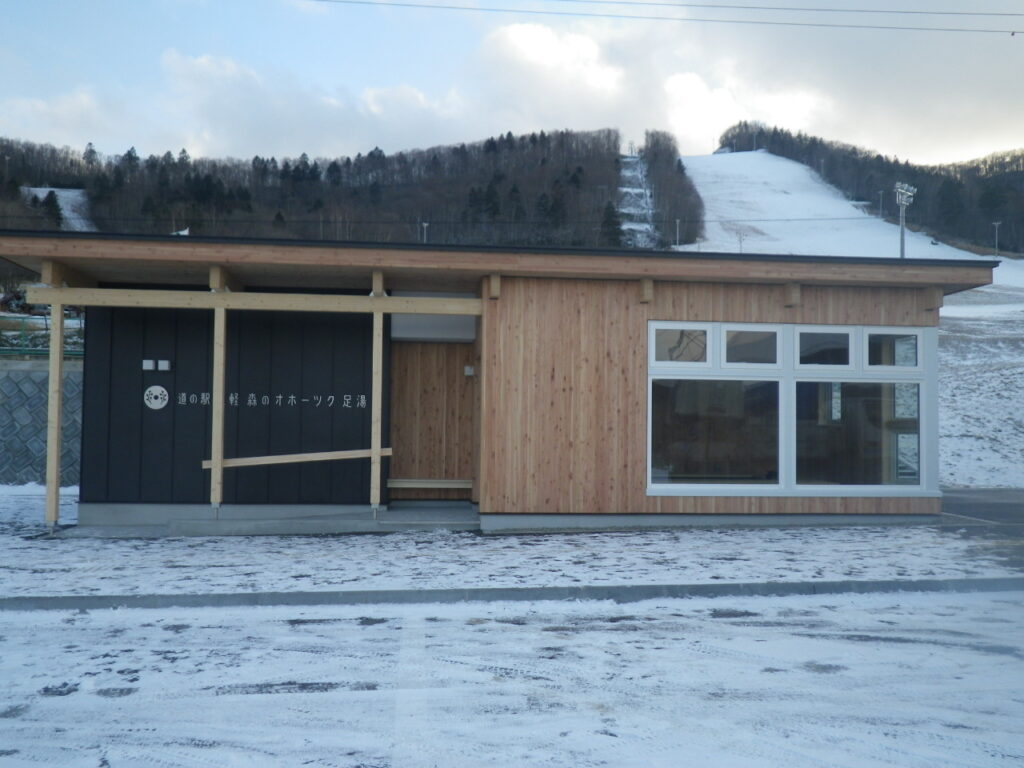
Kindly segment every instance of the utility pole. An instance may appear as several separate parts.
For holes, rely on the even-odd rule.
[[[997,220],[996,222],[992,222],[995,232],[995,256],[998,257],[999,255],[999,236],[998,238],[999,231],[999,227],[1002,222]]]
[[[905,258],[905,219],[906,209],[912,202],[917,191],[915,187],[909,185],[899,181],[895,186],[896,199],[900,210],[900,259]]]
[[[675,221],[675,226],[676,230],[675,237],[675,245],[678,247],[680,243],[680,219],[676,218]]]
[[[878,195],[879,193],[879,219],[884,218],[883,213],[883,200],[884,190],[879,190]]]

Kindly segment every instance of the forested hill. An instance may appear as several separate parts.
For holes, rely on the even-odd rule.
[[[621,246],[622,228],[616,209],[620,177],[620,135],[615,129],[586,132],[563,131],[515,136],[509,133],[474,143],[386,154],[379,147],[353,158],[281,158],[255,156],[250,160],[190,158],[186,151],[141,157],[133,148],[118,156],[103,157],[89,144],[83,151],[0,138],[0,158],[8,157],[0,211],[0,229],[42,229],[58,227],[51,205],[26,206],[19,198],[19,187],[75,187],[87,190],[94,224],[103,232],[167,234],[188,228],[192,235],[491,245]],[[666,134],[650,133],[652,162],[666,167],[654,172],[661,199],[672,200],[673,216],[699,221],[700,201],[678,160],[674,142]]]
[[[853,146],[755,123],[741,122],[727,130],[720,139],[721,148],[737,151],[761,149],[808,165],[852,200],[863,201],[870,210],[878,213],[881,193],[882,214],[889,218],[899,217],[892,189],[898,181],[917,187],[915,199],[907,211],[908,226],[924,229],[937,237],[975,246],[980,252],[991,253],[995,244],[995,222],[1001,222],[998,231],[1000,252],[1024,252],[1024,149],[992,155],[982,159],[949,165],[920,166],[890,158]]]

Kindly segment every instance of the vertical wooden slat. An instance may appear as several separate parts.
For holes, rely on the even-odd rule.
[[[383,340],[384,316],[382,312],[374,312],[373,317],[372,360],[371,442],[370,505],[375,508],[381,505],[381,475],[382,419],[383,367]],[[378,273],[374,273],[374,282],[376,287]]]
[[[226,375],[226,310],[218,307],[214,312],[211,402],[212,406],[210,503],[215,507],[221,505],[223,498],[224,423],[226,391],[225,383]]]
[[[46,481],[46,495],[45,522],[52,528],[56,525],[59,519],[62,409],[63,387],[64,306],[60,304],[52,304],[51,311],[48,394]]]

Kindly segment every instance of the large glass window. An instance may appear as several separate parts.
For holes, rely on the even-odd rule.
[[[779,383],[773,381],[701,380],[653,379],[652,384],[652,423],[651,446],[652,480],[656,483],[705,483],[754,484],[777,483],[779,475]]]
[[[648,334],[649,434],[648,493],[665,495],[886,496],[938,494],[934,376],[936,333],[934,329],[868,326],[651,321]]]
[[[796,382],[796,480],[798,484],[882,485],[917,484],[920,480],[919,417],[919,385],[915,383],[882,383],[863,381],[848,382]]]

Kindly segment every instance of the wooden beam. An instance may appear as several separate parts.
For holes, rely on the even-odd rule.
[[[64,286],[75,287],[95,287],[96,281],[78,270],[57,261],[47,259],[42,262],[41,277],[41,282],[55,288],[60,288]]]
[[[239,281],[222,265],[211,265],[209,272],[209,285],[211,290],[217,292],[232,292],[236,293],[244,291],[244,285]]]
[[[63,389],[64,306],[58,303],[51,305],[48,384],[46,460],[46,491],[45,522],[52,529],[59,522],[62,442],[61,438]]]
[[[226,372],[226,309],[217,307],[214,311],[212,378],[211,397],[211,459],[209,463],[211,472],[210,483],[210,502],[215,508],[223,502],[224,437],[226,388],[225,384]]]
[[[247,457],[223,459],[222,465],[225,469],[241,467],[247,467],[312,462],[371,458],[372,451],[368,449],[360,449],[356,450],[333,451]],[[384,448],[379,452],[383,456],[392,456],[392,448]],[[203,468],[208,469],[212,468],[213,461],[202,461]]]
[[[501,286],[501,276],[498,274],[491,274],[488,278],[488,295],[490,300],[496,300],[500,298]]]
[[[387,484],[387,488],[400,489],[471,489],[474,482],[470,479],[388,479]]]
[[[30,287],[28,293],[29,302],[44,304],[58,302],[66,305],[151,308],[256,310],[361,313],[386,313],[464,315],[479,315],[482,311],[482,300],[473,298],[446,298],[357,296],[329,294],[283,294],[248,292],[243,293],[105,288],[100,289]]]
[[[382,422],[384,315],[380,312],[373,312],[372,346],[372,383],[371,406],[371,452],[370,505],[376,509],[381,504],[382,457]]]
[[[945,262],[917,260],[824,258],[806,257],[746,257],[736,254],[704,255],[690,253],[652,256],[648,254],[568,252],[558,250],[522,249],[506,252],[494,249],[442,248],[359,247],[317,244],[268,244],[205,242],[182,238],[150,240],[24,236],[0,233],[0,254],[32,270],[44,259],[60,259],[73,266],[129,263],[141,270],[148,265],[181,266],[219,264],[241,270],[265,265],[276,270],[299,270],[308,275],[340,267],[362,270],[386,269],[395,274],[410,271],[476,278],[489,275],[599,279],[641,279],[778,284],[797,282],[807,285],[854,285],[900,287],[946,286],[946,293],[991,283],[993,265],[985,261],[975,267],[966,261]]]
[[[379,270],[374,270],[372,273],[372,283],[371,296],[376,297],[383,297],[385,296],[383,272]]]
[[[801,285],[798,283],[787,283],[785,287],[785,305],[787,308],[800,306],[801,301]]]
[[[654,281],[650,279],[644,279],[640,281],[640,303],[652,303],[654,300]]]

